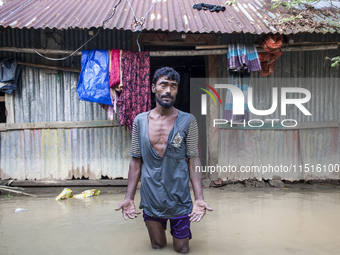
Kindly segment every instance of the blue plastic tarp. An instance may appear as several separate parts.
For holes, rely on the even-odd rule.
[[[78,95],[80,100],[110,105],[112,104],[109,92],[109,54],[107,50],[82,50],[81,65],[81,72],[78,83],[77,88]]]

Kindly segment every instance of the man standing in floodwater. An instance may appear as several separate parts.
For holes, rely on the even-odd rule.
[[[191,238],[190,221],[199,222],[208,210],[213,211],[204,200],[201,184],[201,172],[195,172],[196,166],[200,166],[200,161],[198,157],[198,131],[196,119],[192,114],[183,112],[173,107],[176,97],[180,80],[179,74],[173,69],[169,67],[163,67],[155,72],[152,82],[152,92],[155,93],[156,107],[150,111],[137,115],[133,124],[131,150],[130,154],[132,157],[129,164],[128,185],[125,199],[116,210],[122,209],[123,219],[135,219],[140,212],[136,211],[134,203],[134,198],[138,182],[141,176],[141,186],[140,190],[141,200],[139,209],[143,209],[143,217],[149,233],[152,248],[159,249],[167,245],[165,232],[167,220],[170,219],[170,224],[174,250],[180,253],[187,253],[189,249],[189,242]],[[189,176],[194,190],[195,203],[192,203],[189,185]]]

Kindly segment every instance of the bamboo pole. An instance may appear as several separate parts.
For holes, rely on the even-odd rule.
[[[325,45],[338,44],[339,46],[340,42],[295,42],[297,43],[287,44],[283,44],[281,48],[293,46],[291,47],[300,46],[314,46]],[[216,49],[227,49],[228,47],[228,45],[205,45],[201,46],[196,46],[195,49],[197,50]],[[257,48],[261,48],[261,45],[257,44],[256,45]]]
[[[71,50],[65,50],[47,49],[37,49],[38,52],[44,55],[69,55],[73,53],[75,51]],[[0,47],[0,51],[7,51],[21,53],[34,53],[36,54],[35,50],[31,48],[25,48],[7,47]],[[76,53],[75,52],[74,56],[81,56],[81,51],[80,51]]]
[[[18,61],[18,64],[29,66],[45,68],[49,69],[65,71],[75,72],[80,73],[81,71],[80,69],[70,68],[64,67],[52,66],[40,64],[36,64],[25,62]]]
[[[194,56],[215,55],[222,55],[227,54],[228,50],[226,49],[212,49],[208,50],[202,50],[180,51],[158,51],[150,52],[150,57],[154,57],[173,56]],[[338,49],[338,44],[331,44],[327,45],[322,45],[300,46],[289,46],[281,47],[282,52],[283,51],[308,51],[321,50]],[[258,47],[257,52],[261,53],[262,52],[267,52],[262,49],[263,48],[259,48]]]
[[[12,189],[17,190],[25,190],[25,189],[18,187],[14,187],[8,186],[0,185],[0,188]]]
[[[150,57],[156,57],[175,56],[197,56],[216,55],[220,55],[227,54],[228,50],[222,49],[218,49],[220,50],[204,50],[200,51],[192,50],[174,51],[151,51],[150,53]]]
[[[281,47],[282,51],[310,51],[323,50],[338,49],[339,44],[331,44],[327,45],[318,45],[300,46],[285,46]],[[265,52],[264,50],[263,52]]]
[[[28,196],[36,197],[38,196],[34,195],[20,191],[15,190],[11,189],[5,188],[0,187],[0,190],[3,190],[15,193],[22,194]]]
[[[192,50],[172,51],[150,51],[150,57],[178,56],[193,56],[216,55],[220,55],[227,54],[227,49],[211,49],[215,46],[210,46],[209,45],[210,49],[203,50]],[[281,47],[282,51],[307,51],[322,50],[337,49],[339,44],[337,42],[332,44],[327,44],[309,45],[289,46],[285,46]],[[2,47],[0,47],[0,51],[22,52],[23,53],[35,53],[34,49],[26,48]],[[51,49],[39,51],[40,53],[53,55],[54,54],[65,54],[69,55],[74,51],[62,50],[54,50]],[[265,52],[263,49],[259,48],[257,52]],[[78,52],[74,55],[80,56],[82,52]],[[201,46],[196,46],[196,49],[203,47]],[[219,47],[222,45],[216,45]]]
[[[151,57],[175,56],[194,56],[213,55],[220,55],[225,54],[228,52],[225,50],[214,50],[200,51],[188,50],[185,50],[181,51],[151,51],[150,54]],[[0,47],[0,51],[6,51],[22,53],[37,53],[33,50],[35,49],[27,48],[26,48],[4,47]],[[55,50],[51,49],[45,50],[40,50],[39,48],[38,52],[42,54],[54,55],[59,54],[68,55],[72,53],[74,52],[70,50]],[[81,52],[77,52],[74,56],[81,56]]]

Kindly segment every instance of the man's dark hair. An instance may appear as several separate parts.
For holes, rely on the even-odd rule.
[[[180,80],[180,76],[173,68],[169,67],[163,67],[161,68],[156,70],[156,72],[155,72],[152,80],[152,84],[156,84],[159,78],[163,76],[168,76],[166,77],[170,80],[176,81],[178,84],[179,86]]]

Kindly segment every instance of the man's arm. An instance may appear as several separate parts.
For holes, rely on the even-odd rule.
[[[190,221],[195,221],[199,222],[202,219],[206,212],[206,210],[210,211],[214,210],[213,209],[209,207],[207,203],[204,200],[202,188],[202,174],[200,171],[196,171],[196,166],[201,166],[200,160],[199,157],[188,158],[189,172],[190,176],[190,180],[192,184],[195,200],[192,211],[189,215],[190,219]]]
[[[195,199],[192,212],[189,215],[191,221],[200,221],[205,214],[206,210],[213,211],[204,200],[203,196],[202,187],[202,174],[200,171],[196,171],[196,166],[199,166],[199,170],[201,165],[200,160],[198,156],[199,155],[198,150],[198,129],[197,122],[194,116],[190,113],[190,122],[188,130],[188,136],[186,140],[187,151],[186,155],[188,159],[189,173],[194,193]]]
[[[135,208],[134,199],[137,186],[139,180],[141,175],[141,170],[142,158],[132,157],[129,164],[128,183],[127,191],[126,194],[125,199],[115,210],[117,211],[121,209],[122,209],[122,213],[125,220],[129,219],[128,218],[132,219],[136,218],[139,213],[141,212],[137,212]]]

